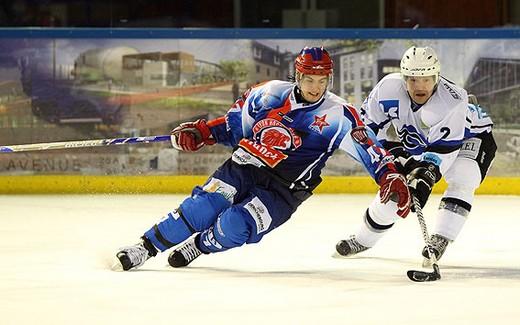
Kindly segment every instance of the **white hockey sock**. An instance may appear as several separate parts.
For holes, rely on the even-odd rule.
[[[368,216],[365,215],[363,222],[356,234],[356,240],[362,245],[369,248],[375,246],[378,240],[383,237],[386,232],[390,229],[394,223],[399,218],[396,213],[397,209],[397,204],[391,200],[386,204],[382,204],[378,194],[371,203],[368,209]]]
[[[382,238],[385,233],[385,231],[379,232],[375,232],[372,228],[368,226],[366,222],[363,222],[361,226],[355,235],[357,241],[362,245],[370,248],[374,246],[380,238]]]
[[[466,221],[467,217],[461,215],[451,211],[444,209],[438,210],[438,215],[436,219],[436,223],[434,233],[438,234],[450,240],[451,241],[455,240],[462,229]]]

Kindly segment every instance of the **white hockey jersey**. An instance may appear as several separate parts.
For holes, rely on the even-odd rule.
[[[465,137],[469,135],[464,130],[474,122],[467,115],[471,115],[468,106],[467,92],[461,88],[441,77],[436,90],[428,101],[422,105],[414,104],[407,93],[406,84],[399,73],[394,73],[386,76],[376,85],[362,105],[361,110],[361,116],[366,125],[376,133],[377,137],[383,145],[388,141],[398,141],[402,143],[407,151],[418,161],[427,161],[438,166],[442,175],[449,168],[455,159]],[[391,133],[391,129],[391,125],[395,131]]]

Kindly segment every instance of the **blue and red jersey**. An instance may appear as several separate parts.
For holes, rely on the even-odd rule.
[[[380,177],[394,165],[389,164],[392,158],[378,143],[372,130],[365,128],[355,108],[339,97],[328,91],[316,103],[307,103],[297,99],[298,88],[294,83],[274,80],[251,88],[233,104],[225,116],[208,122],[213,136],[217,142],[234,148],[232,160],[239,164],[253,165],[267,170],[291,184],[300,187],[314,187],[321,181],[320,174],[328,158],[338,149],[342,150],[362,164],[377,183]]]

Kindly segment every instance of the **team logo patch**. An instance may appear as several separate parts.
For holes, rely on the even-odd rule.
[[[262,203],[258,197],[254,197],[251,201],[247,202],[243,207],[248,211],[255,221],[257,230],[255,231],[259,234],[268,230],[272,222],[272,218],[269,213],[266,206]]]
[[[207,192],[216,193],[222,194],[226,199],[232,203],[233,203],[233,200],[234,196],[237,192],[236,188],[231,185],[226,183],[221,180],[215,178],[211,178],[211,179],[205,186],[204,184],[203,190]]]
[[[408,151],[413,154],[418,154],[422,153],[427,146],[427,142],[426,138],[419,133],[413,126],[408,125],[404,125],[400,130],[396,130],[399,138],[407,150]]]
[[[382,100],[379,103],[380,108],[391,118],[399,119],[399,100]]]
[[[321,134],[324,127],[330,126],[330,125],[326,120],[327,114],[320,116],[315,115],[314,117],[314,121],[309,127],[310,129],[315,131]]]
[[[365,128],[363,127],[354,127],[356,128],[352,129],[351,134],[352,138],[358,143],[363,144],[370,144],[371,146],[371,143],[369,143],[369,138]]]
[[[268,118],[269,119],[264,119],[255,124],[252,130],[256,141],[261,144],[275,149],[282,150],[294,149],[300,147],[302,143],[301,137],[294,133],[294,130],[285,126],[284,124],[277,120]]]
[[[265,164],[273,168],[288,156],[282,152],[286,150],[294,150],[302,145],[302,140],[300,136],[295,133],[293,129],[286,126],[278,120],[268,118],[259,121],[252,127],[253,135],[253,140],[247,139],[240,139],[239,146],[252,156],[259,159]],[[233,158],[244,162],[242,163],[250,163],[257,164],[251,158],[242,154],[240,155],[233,155]]]

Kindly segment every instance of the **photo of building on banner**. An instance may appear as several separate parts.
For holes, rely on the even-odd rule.
[[[380,79],[398,70],[402,53],[412,45],[434,47],[443,63],[442,75],[475,95],[479,104],[493,119],[495,136],[499,149],[490,176],[520,176],[520,89],[520,45],[515,40],[501,39],[458,40],[428,39],[406,40],[325,40],[171,39],[12,39],[4,39],[0,54],[0,145],[8,145],[59,141],[152,136],[168,133],[183,121],[201,118],[210,119],[222,115],[236,98],[251,86],[272,79],[284,80],[294,73],[293,61],[303,46],[325,46],[336,64],[330,90],[358,108]],[[223,162],[229,154],[228,148],[212,147],[190,154],[178,152],[161,143],[144,146],[122,146],[85,151],[80,149],[39,152],[29,155],[20,154],[0,155],[0,174],[165,174],[208,174]],[[329,161],[324,175],[363,175],[363,169],[349,158],[336,154]]]

